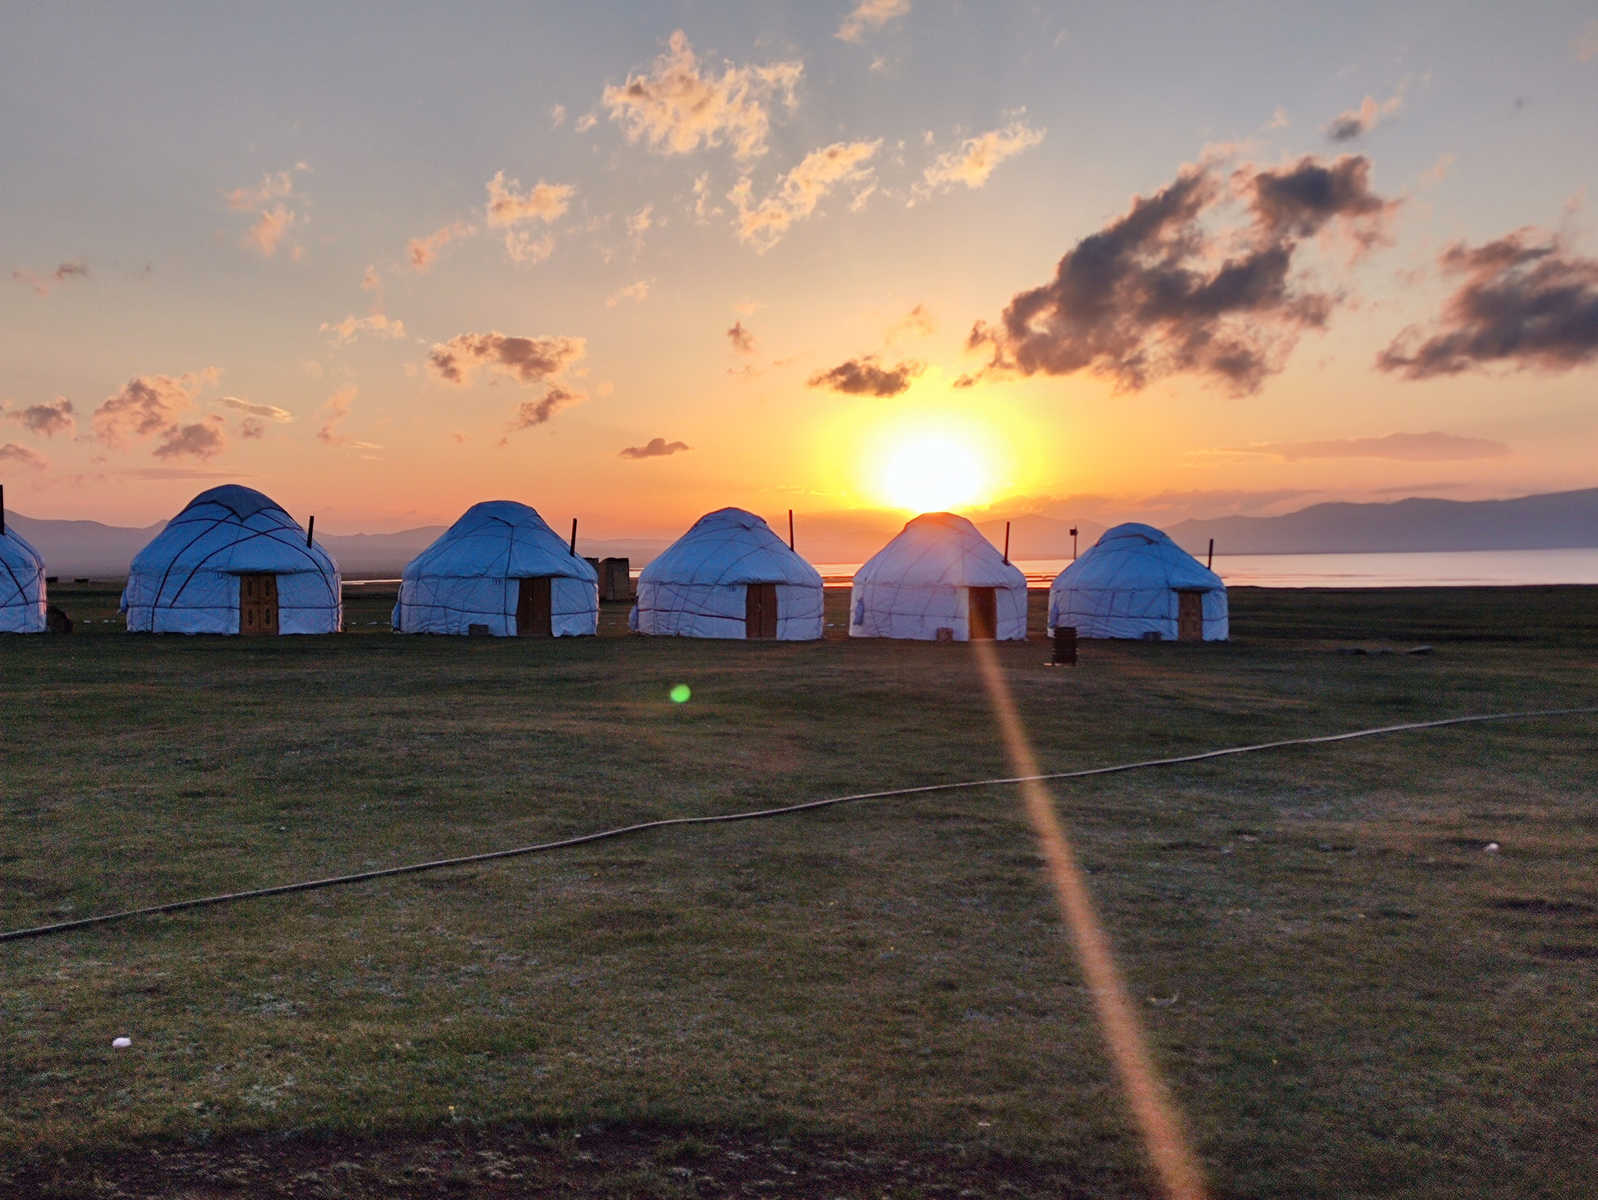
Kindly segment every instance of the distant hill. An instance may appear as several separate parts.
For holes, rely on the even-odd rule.
[[[1229,517],[1186,521],[1166,529],[1172,538],[1192,553],[1202,553],[1213,536],[1218,554],[1382,552],[1543,549],[1598,546],[1598,488],[1594,489],[1534,495],[1508,500],[1470,501],[1412,498],[1389,503],[1325,503],[1276,517]]]
[[[128,566],[135,554],[165,527],[165,521],[142,528],[116,527],[92,521],[35,519],[8,511],[5,518],[7,525],[15,529],[44,556],[47,573],[59,577],[119,578],[126,575]]]
[[[1187,550],[1202,556],[1212,536],[1220,554],[1536,549],[1598,546],[1598,492],[1597,488],[1492,501],[1456,501],[1414,498],[1388,503],[1327,503],[1276,517],[1225,517],[1185,521],[1166,529]],[[164,528],[164,522],[141,528],[115,527],[92,521],[45,520],[9,513],[5,519],[44,554],[49,573],[59,577],[123,577],[134,555]],[[904,526],[904,515],[880,510],[801,514],[796,523],[798,551],[812,562],[860,562],[872,555]],[[386,534],[331,534],[318,537],[349,579],[398,577],[404,565],[442,533],[446,526],[432,525]],[[1011,556],[1019,559],[1064,558],[1071,553],[1070,521],[1029,514],[1011,520]],[[648,563],[668,546],[671,539],[658,537],[579,539],[578,553],[594,557],[627,556],[635,569]],[[997,546],[1004,546],[1005,520],[985,520],[977,528]],[[1101,524],[1079,521],[1078,547],[1085,551],[1104,530]]]

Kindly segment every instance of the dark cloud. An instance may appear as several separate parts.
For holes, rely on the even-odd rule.
[[[493,331],[485,333],[463,333],[431,348],[428,361],[430,370],[447,382],[464,386],[478,368],[497,370],[524,384],[537,383],[560,371],[583,356],[586,349],[585,338],[561,336],[538,338],[512,337]]]
[[[1367,95],[1358,107],[1341,113],[1326,126],[1325,132],[1330,141],[1345,142],[1355,140],[1369,132],[1403,107],[1405,86],[1401,84],[1398,90],[1390,99],[1379,102],[1373,97]]]
[[[10,462],[29,468],[42,470],[48,467],[48,459],[33,450],[15,443],[0,444],[0,463]]]
[[[810,387],[822,387],[842,393],[886,397],[899,394],[908,388],[912,379],[921,373],[924,365],[911,360],[890,369],[882,368],[874,356],[866,356],[862,358],[849,360],[829,370],[813,374],[807,382]]]
[[[31,287],[39,296],[48,295],[52,285],[62,283],[72,279],[87,278],[90,273],[87,264],[81,261],[63,261],[52,271],[42,276],[25,268],[17,268],[12,271],[12,279]]]
[[[691,449],[687,444],[680,441],[667,442],[664,438],[656,436],[643,446],[627,447],[620,451],[619,456],[630,459],[641,459],[666,456]]]
[[[563,409],[582,402],[587,398],[583,394],[573,392],[559,386],[552,386],[536,401],[530,400],[521,402],[511,429],[523,429],[547,423],[555,414]]]
[[[226,439],[222,429],[222,417],[210,416],[199,422],[182,426],[175,425],[165,431],[164,439],[153,452],[155,457],[162,458],[191,457],[208,460],[225,449]]]
[[[1262,228],[1271,236],[1311,237],[1335,218],[1347,218],[1367,245],[1379,239],[1382,221],[1396,209],[1397,202],[1384,201],[1369,190],[1369,160],[1363,156],[1346,156],[1326,166],[1307,156],[1290,169],[1258,171],[1252,178],[1252,208]]]
[[[734,325],[725,332],[734,350],[744,354],[752,354],[755,350],[755,341],[752,333],[743,327],[739,319]]]
[[[70,432],[75,428],[74,407],[66,397],[58,396],[52,402],[9,411],[6,415],[34,433],[49,437],[59,433]]]
[[[1237,393],[1254,391],[1278,369],[1302,331],[1325,326],[1335,301],[1329,296],[1304,290],[1289,277],[1299,240],[1335,220],[1374,221],[1387,205],[1368,191],[1365,160],[1354,158],[1325,167],[1308,158],[1283,171],[1238,170],[1232,177],[1239,193],[1250,198],[1255,218],[1251,228],[1213,232],[1214,216],[1230,199],[1207,166],[1185,168],[1171,184],[1149,197],[1137,197],[1125,215],[1079,242],[1060,259],[1052,281],[1013,296],[998,325],[976,322],[967,345],[992,349],[987,372],[1062,375],[1085,369],[1113,378],[1119,386],[1136,390],[1163,375],[1185,371],[1221,380]]]
[[[1413,379],[1455,374],[1496,363],[1520,369],[1564,370],[1598,361],[1598,261],[1563,254],[1557,239],[1540,237],[1531,230],[1521,230],[1481,246],[1451,245],[1439,258],[1444,273],[1462,276],[1464,281],[1444,307],[1440,331],[1418,342],[1414,329],[1404,330],[1377,358],[1377,368]]]
[[[124,435],[146,437],[156,433],[169,432],[178,414],[188,407],[195,393],[204,385],[215,382],[221,373],[216,367],[209,367],[197,373],[185,373],[179,376],[151,375],[134,377],[117,393],[107,398],[96,410],[92,419],[95,434],[108,445],[117,445]]]
[[[1456,461],[1505,457],[1511,452],[1506,444],[1489,439],[1434,432],[1421,433],[1395,433],[1381,436],[1298,442],[1257,443],[1238,448],[1239,452],[1272,455],[1290,461],[1314,458],[1375,458],[1408,461]]]

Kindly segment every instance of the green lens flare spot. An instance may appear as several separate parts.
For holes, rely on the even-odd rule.
[[[670,689],[669,697],[672,702],[678,704],[686,703],[691,697],[691,690],[688,685],[680,683],[675,685]]]

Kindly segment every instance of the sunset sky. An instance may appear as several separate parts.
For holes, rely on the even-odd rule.
[[[216,482],[247,482],[334,533],[449,522],[478,499],[516,498],[601,536],[679,531],[704,511],[733,503],[766,514],[927,505],[1087,520],[1282,512],[1324,499],[1479,498],[1598,486],[1598,16],[1590,2],[1525,7],[1445,4],[1077,5],[933,1],[531,4],[29,5],[9,15],[0,54],[0,473],[9,507],[34,516],[148,525]]]

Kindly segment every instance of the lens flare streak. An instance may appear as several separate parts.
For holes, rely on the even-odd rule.
[[[1109,1053],[1164,1195],[1171,1200],[1204,1200],[1203,1175],[1183,1131],[1179,1110],[1154,1065],[1141,1024],[1126,989],[1082,873],[1047,788],[1036,777],[1041,773],[991,642],[975,642],[971,644],[1014,772],[1020,779],[1026,813],[1038,839],[1052,887],[1091,994]]]

